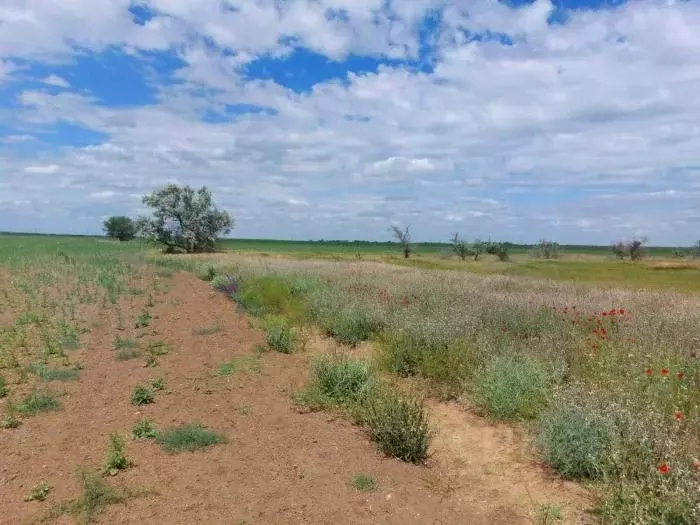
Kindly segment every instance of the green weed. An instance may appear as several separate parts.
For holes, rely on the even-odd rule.
[[[353,487],[357,490],[361,492],[371,492],[377,490],[377,483],[375,478],[369,475],[360,473],[353,478],[352,483]]]
[[[311,380],[305,391],[298,393],[295,397],[298,403],[310,406],[336,406],[354,403],[362,399],[366,394],[371,385],[372,375],[367,363],[349,359],[341,354],[333,356],[323,356],[313,361],[311,365]]]
[[[150,326],[152,319],[151,314],[147,311],[143,311],[139,316],[136,321],[134,326],[138,329],[143,328]]]
[[[28,367],[28,370],[36,375],[45,381],[73,381],[79,379],[79,370],[67,368],[61,369],[57,369],[51,368],[41,362],[40,364],[33,364]]]
[[[206,429],[200,424],[194,423],[184,425],[180,427],[171,428],[159,433],[156,440],[163,448],[167,453],[177,453],[187,451],[193,451],[205,449],[211,446],[224,442],[225,438],[221,435]]]
[[[0,398],[6,397],[8,394],[7,384],[5,379],[1,374],[0,377]]]
[[[217,333],[221,331],[221,327],[219,326],[213,326],[209,327],[204,327],[193,330],[193,335],[204,336],[212,335]]]
[[[44,412],[59,410],[62,407],[55,394],[48,392],[41,392],[34,390],[19,403],[13,406],[14,411],[25,416],[32,416]]]
[[[130,462],[125,455],[125,441],[119,434],[115,433],[110,434],[110,440],[108,446],[108,451],[103,468],[103,472],[112,475],[116,474],[119,470],[123,470],[129,467]]]
[[[143,356],[143,351],[139,349],[122,349],[117,352],[115,356],[116,360],[121,362],[140,358]]]
[[[135,439],[154,439],[157,437],[158,433],[151,419],[143,418],[134,425],[132,429],[132,433]]]
[[[290,326],[286,318],[278,315],[269,315],[264,318],[264,328],[266,341],[269,347],[280,352],[289,354],[295,352],[297,334],[295,329]]]
[[[139,343],[135,339],[127,338],[122,338],[119,336],[117,336],[113,344],[114,350],[129,349],[134,349],[139,347]]]
[[[153,391],[145,387],[141,386],[136,386],[132,393],[131,400],[131,404],[137,406],[149,404],[154,402],[155,397]]]
[[[563,515],[561,509],[557,506],[549,504],[545,504],[540,506],[537,510],[536,519],[536,525],[552,525],[559,521],[563,520]]]
[[[165,387],[165,382],[163,378],[156,378],[152,381],[151,385],[154,391],[160,391],[165,390],[166,386]]]

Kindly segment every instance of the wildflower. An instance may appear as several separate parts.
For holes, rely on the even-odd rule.
[[[600,331],[601,334],[603,335],[607,335],[607,332],[605,328],[601,328]]]
[[[679,380],[683,380],[685,375],[684,372],[680,371],[676,373],[676,375]]]
[[[596,335],[598,334],[598,330],[596,329],[595,329],[591,332],[595,335]]]
[[[507,331],[507,328],[503,327],[501,330],[503,333],[507,333],[508,329]]]
[[[669,473],[670,471],[670,467],[665,463],[658,467],[658,471],[662,474],[664,475]]]
[[[607,316],[608,314],[608,312],[602,312],[601,315],[603,316]]]
[[[632,343],[636,343],[637,342],[636,338],[633,337],[628,339],[628,342]]]
[[[649,369],[646,369],[644,373],[649,376],[652,376],[653,374],[653,370],[651,368],[647,368]]]
[[[626,311],[624,309],[620,309],[619,312],[620,315],[625,315]]]
[[[679,411],[675,411],[675,418],[676,420],[681,421],[685,419],[685,416],[683,412]]]
[[[665,368],[660,371],[660,372],[662,376],[668,376],[669,372],[669,370]]]

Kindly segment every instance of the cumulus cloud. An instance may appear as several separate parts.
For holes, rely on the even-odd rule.
[[[700,71],[698,67],[700,4],[642,0],[596,11],[568,11],[560,22],[552,23],[553,3],[541,0],[517,9],[493,0],[354,0],[290,1],[148,0],[141,3],[150,15],[137,21],[127,0],[76,0],[64,5],[44,0],[10,0],[0,11],[0,84],[19,60],[66,66],[75,55],[116,49],[138,60],[149,60],[147,53],[168,50],[184,62],[171,81],[158,84],[155,104],[110,106],[85,90],[77,92],[58,73],[44,77],[44,83],[63,88],[59,93],[27,87],[16,92],[17,106],[0,118],[16,127],[0,141],[19,147],[17,137],[65,123],[107,137],[92,146],[66,145],[44,149],[30,166],[23,151],[0,155],[0,180],[19,181],[13,201],[32,195],[71,211],[56,224],[69,231],[83,227],[69,217],[94,217],[96,224],[105,211],[136,213],[141,195],[169,181],[211,186],[220,203],[237,216],[239,235],[384,238],[389,221],[413,225],[415,238],[442,239],[457,228],[468,236],[534,241],[545,236],[564,242],[602,242],[643,231],[656,243],[690,243],[697,234],[697,191],[700,185]],[[289,58],[294,48],[303,48],[340,62],[353,55],[393,60],[368,73],[348,72],[347,79],[319,80],[308,93],[296,93],[279,80],[249,78],[245,66],[262,57]],[[212,123],[203,116],[232,104],[262,107],[266,110]],[[9,219],[19,228],[36,220],[29,207],[13,211]],[[41,185],[21,174],[57,174]],[[434,21],[426,39],[426,20]]]

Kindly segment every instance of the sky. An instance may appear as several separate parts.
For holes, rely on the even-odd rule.
[[[296,239],[389,239],[388,225],[410,226],[415,241],[447,241],[454,231],[469,239],[489,237],[503,241],[602,244],[646,235],[654,245],[689,245],[700,237],[700,0],[508,0],[3,0],[0,4],[0,230],[98,234],[106,216],[147,214],[140,198],[169,182],[210,187],[217,205],[234,216],[236,237]]]

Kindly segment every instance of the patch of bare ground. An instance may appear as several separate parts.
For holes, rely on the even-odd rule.
[[[0,523],[11,525],[41,520],[59,502],[77,498],[80,491],[75,471],[80,464],[99,468],[104,460],[109,434],[117,431],[127,438],[126,453],[133,465],[106,482],[153,490],[158,493],[110,506],[98,517],[100,523],[206,524],[375,524],[528,523],[535,503],[563,504],[565,521],[576,522],[587,500],[580,487],[555,481],[544,469],[520,458],[520,439],[509,427],[495,427],[453,405],[430,404],[439,430],[429,467],[411,465],[381,456],[360,428],[324,412],[302,414],[295,410],[289,395],[307,379],[307,356],[267,353],[259,356],[259,372],[252,368],[220,376],[217,367],[242,356],[250,356],[263,339],[235,309],[235,305],[191,275],[177,273],[165,280],[168,290],[155,296],[150,326],[134,331],[133,322],[144,309],[144,296],[120,297],[120,316],[111,305],[100,312],[94,329],[85,336],[75,358],[86,365],[78,381],[50,386],[61,393],[62,410],[26,418],[18,429],[0,431]],[[151,441],[131,441],[131,427],[144,416],[152,419],[158,429],[197,421],[227,437],[227,442],[199,452],[169,455]],[[143,347],[150,342],[166,342],[170,353],[157,357],[157,367],[144,367],[144,359],[115,360],[114,339],[133,335]],[[165,379],[166,390],[155,393],[155,403],[136,408],[129,403],[134,385],[149,384],[156,376]],[[54,487],[45,502],[23,502],[31,488],[42,480]],[[378,487],[374,492],[359,492],[350,483],[358,472],[375,477]],[[216,325],[220,330],[204,335],[202,328]],[[73,520],[63,515],[57,523],[69,523]]]

